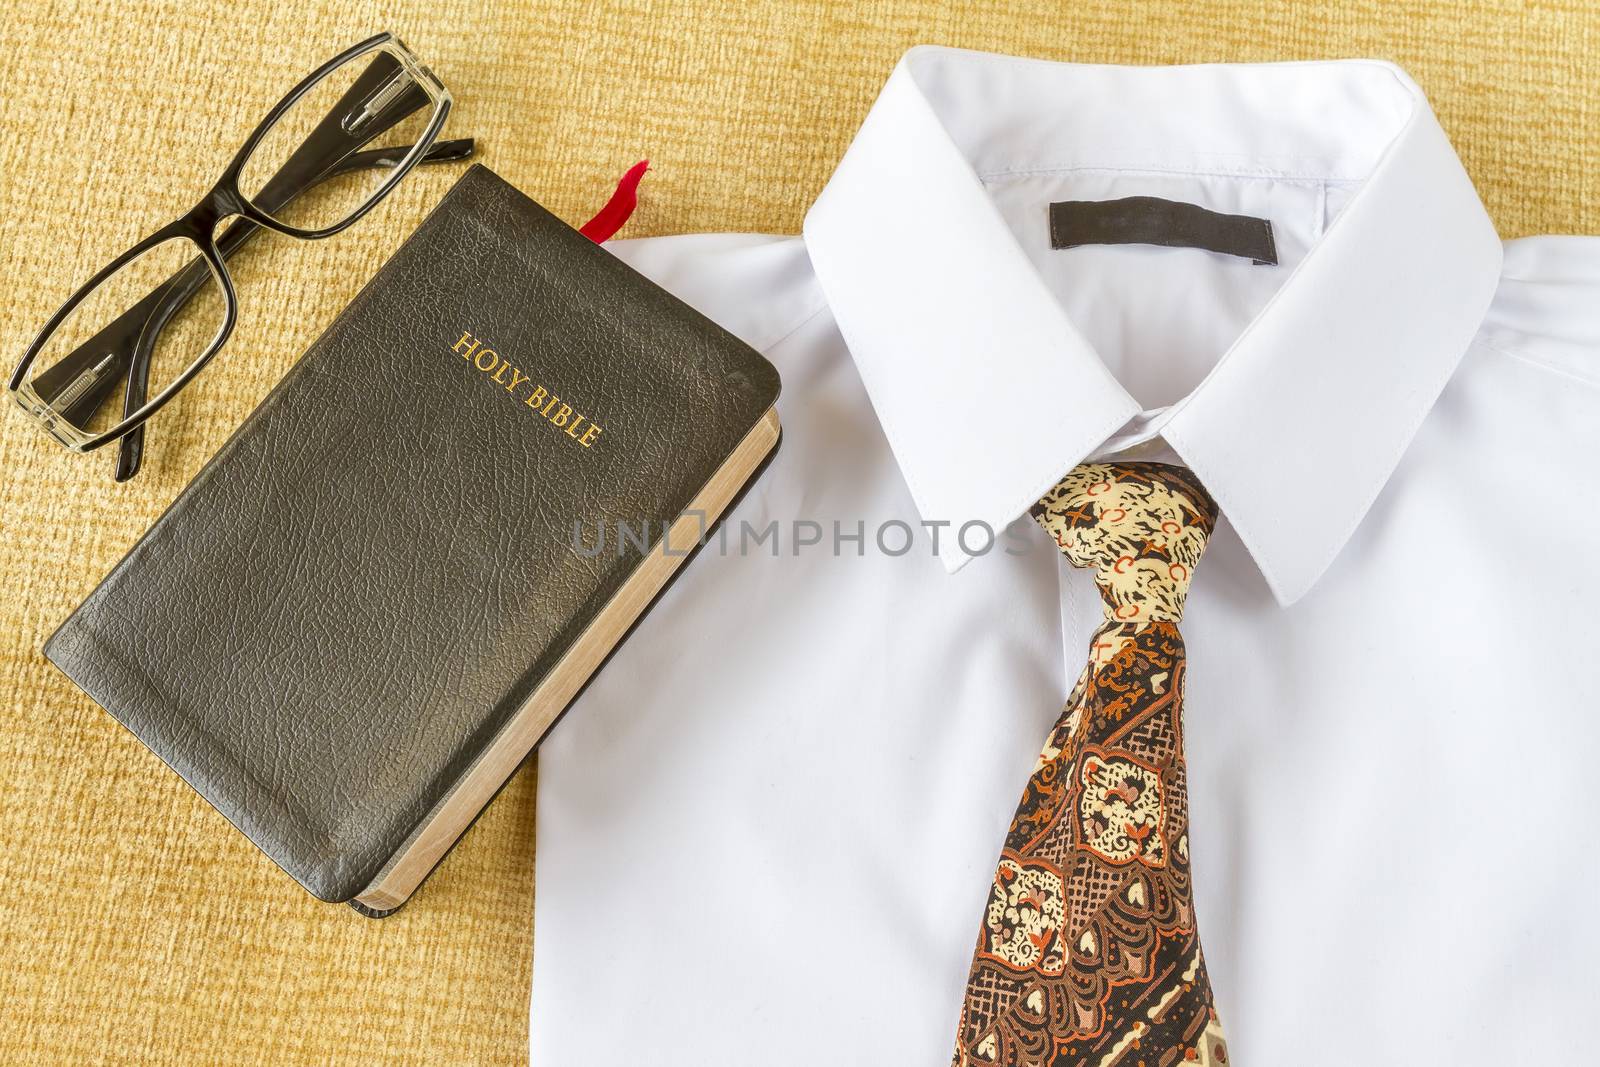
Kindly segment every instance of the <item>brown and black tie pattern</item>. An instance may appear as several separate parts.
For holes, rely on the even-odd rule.
[[[1161,462],[1080,464],[1033,508],[1033,514],[1074,565],[1092,569],[1107,612],[1091,641],[1090,660],[1045,744],[1011,824],[988,900],[965,995],[953,1064],[1014,1067],[1226,1065],[1227,1053],[1199,944],[1191,894],[1186,783],[1182,727],[1185,656],[1177,626],[1192,573],[1215,523],[1217,506],[1187,468]]]

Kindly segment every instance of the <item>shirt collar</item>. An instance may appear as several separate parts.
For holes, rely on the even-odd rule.
[[[1502,247],[1477,195],[1418,86],[1393,65],[1367,61],[1143,68],[1059,64],[923,46],[899,62],[836,172],[805,218],[804,235],[812,262],[921,515],[927,521],[1010,523],[1075,464],[1107,448],[1159,434],[1215,495],[1281,605],[1298,600],[1324,572],[1374,500],[1474,336],[1498,281]],[[1361,186],[1322,237],[1194,391],[1166,409],[1146,413],[1101,362],[1046,287],[985,191],[980,174],[1038,164],[1047,155],[1051,167],[1206,168],[1211,172],[1361,180]],[[952,571],[967,561],[958,538],[943,537],[944,559]]]

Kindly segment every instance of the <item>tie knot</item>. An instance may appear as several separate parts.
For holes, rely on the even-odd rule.
[[[1214,527],[1218,506],[1187,467],[1165,463],[1140,461],[1079,464],[1035,505],[1030,513],[1056,541],[1072,565],[1093,569],[1110,620],[1129,622],[1181,619],[1184,601],[1194,568]]]

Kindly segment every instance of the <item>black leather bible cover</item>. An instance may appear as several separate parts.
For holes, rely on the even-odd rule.
[[[650,520],[655,542],[772,406],[780,386],[775,370],[754,351],[600,249],[486,169],[473,167],[130,552],[46,643],[45,654],[316,898],[345,902],[361,894],[640,564],[637,547],[587,556],[574,548],[575,522],[591,548],[599,528]]]

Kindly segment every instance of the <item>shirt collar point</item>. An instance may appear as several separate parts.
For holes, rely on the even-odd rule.
[[[1345,92],[1380,127],[1349,148],[1363,170],[1362,185],[1273,299],[1167,422],[1166,440],[1197,469],[1249,546],[1278,603],[1287,607],[1305,595],[1338,554],[1392,471],[1472,339],[1497,282],[1502,245],[1418,84],[1392,62],[1374,59],[1170,71],[1093,68],[918,45],[903,54],[835,174],[806,214],[802,232],[817,275],[921,515],[968,515],[1008,524],[1058,477],[1142,411],[1099,359],[1043,283],[992,202],[942,108],[956,108],[969,138],[975,114],[960,92],[995,91],[997,108],[1028,98],[1013,82],[1057,77],[1106,78],[1156,92],[1214,85],[1219,93],[1252,86],[1271,115],[1276,91],[1301,85],[1308,100]],[[973,399],[1012,416],[1005,443],[952,415]],[[940,559],[952,574],[973,557],[944,545]],[[1037,491],[1011,514],[999,514],[1025,491]],[[1287,468],[1288,455],[1302,456],[1304,471]]]

